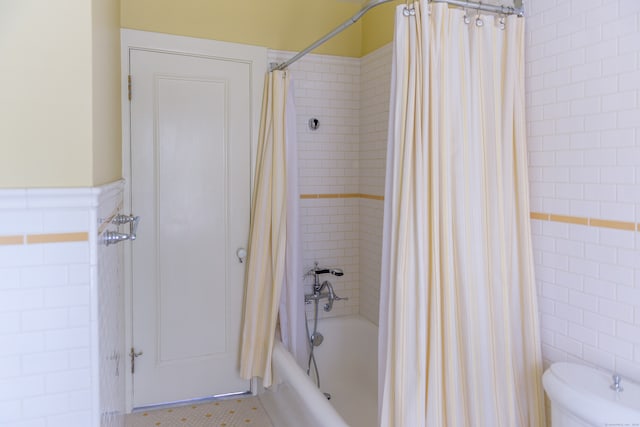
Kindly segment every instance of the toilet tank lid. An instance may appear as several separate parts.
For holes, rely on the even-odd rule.
[[[640,385],[622,377],[621,385],[625,391],[619,392],[615,392],[609,387],[613,382],[611,375],[586,366],[573,363],[560,362],[552,365],[549,370],[553,375],[568,388],[573,389],[573,391],[582,395],[589,400],[595,399],[604,405],[616,407],[620,410],[628,411],[636,413],[640,416]]]

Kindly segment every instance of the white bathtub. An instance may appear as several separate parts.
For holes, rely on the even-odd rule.
[[[315,349],[316,360],[318,364],[322,389],[318,390],[315,384],[295,362],[293,358],[279,342],[274,348],[273,359],[274,376],[282,382],[259,396],[275,427],[371,427],[377,425],[377,327],[362,317],[356,316],[346,316],[319,320],[318,331],[324,335],[324,342]],[[332,398],[328,401],[322,392],[330,393]]]

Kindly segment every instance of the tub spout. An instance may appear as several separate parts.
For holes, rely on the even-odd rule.
[[[337,296],[335,292],[331,283],[327,281],[323,282],[323,287],[327,286],[327,295],[328,301],[324,306],[323,308],[325,312],[328,312],[332,310],[334,301],[341,300],[348,300],[348,298],[344,298]]]

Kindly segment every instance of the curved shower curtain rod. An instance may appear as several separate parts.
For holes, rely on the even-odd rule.
[[[271,64],[271,71],[276,70],[283,70],[319,46],[344,30],[359,20],[367,12],[377,6],[395,0],[371,0],[366,4],[354,15],[342,24],[298,53],[288,60],[280,64],[274,63]],[[524,16],[524,9],[522,5],[522,0],[514,0],[514,7],[489,4],[484,4],[480,2],[474,2],[463,0],[428,0],[434,3],[446,3],[465,8],[480,10],[506,15],[513,15]]]

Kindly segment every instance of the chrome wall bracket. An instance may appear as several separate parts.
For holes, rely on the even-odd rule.
[[[112,219],[111,223],[115,225],[121,225],[129,223],[130,225],[130,233],[122,233],[115,231],[106,230],[103,236],[103,241],[106,246],[117,243],[123,241],[130,240],[132,241],[136,239],[137,232],[137,228],[140,220],[140,216],[127,215],[119,214]]]

